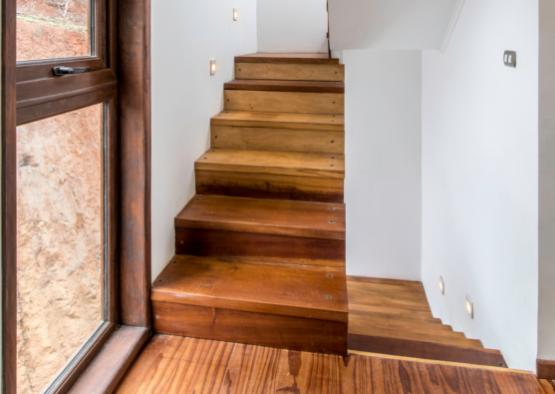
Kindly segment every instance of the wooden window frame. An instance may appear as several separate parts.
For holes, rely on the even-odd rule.
[[[112,223],[108,241],[109,253],[117,263],[108,267],[113,279],[108,285],[108,321],[103,323],[62,374],[56,377],[48,392],[109,392],[114,390],[133,360],[151,336],[150,283],[150,24],[150,0],[108,0],[108,6],[102,14],[107,27],[107,45],[93,57],[26,62],[16,67],[16,0],[2,0],[1,119],[2,135],[2,252],[2,393],[16,393],[16,260],[16,170],[16,126],[95,104],[109,101],[111,129],[111,138],[117,138],[117,142],[109,152],[113,166],[108,170],[113,181],[109,190],[109,199],[118,201],[117,210],[109,217]],[[58,89],[60,82],[52,83],[51,69],[54,64],[89,67],[91,71],[86,74],[63,77],[63,89]]]

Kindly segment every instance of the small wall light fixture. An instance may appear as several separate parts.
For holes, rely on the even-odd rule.
[[[465,309],[467,313],[470,317],[472,319],[474,319],[474,305],[472,301],[467,297],[466,296],[465,303]]]
[[[441,295],[445,295],[445,285],[444,278],[441,276],[440,275],[438,282],[438,287],[441,294]]]
[[[233,8],[233,21],[238,21],[239,19],[239,10],[237,8]]]
[[[215,59],[210,59],[209,62],[209,67],[210,75],[213,76],[216,74],[217,70],[217,63]]]

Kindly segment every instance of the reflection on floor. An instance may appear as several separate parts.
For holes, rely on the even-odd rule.
[[[532,374],[491,367],[462,366],[445,363],[427,363],[420,361],[390,357],[353,355],[345,357],[284,350],[247,345],[179,337],[158,335],[154,337],[135,363],[120,386],[118,393],[239,393],[243,394],[268,393],[377,393],[381,394],[400,393],[555,393],[551,385],[546,382],[538,382]]]

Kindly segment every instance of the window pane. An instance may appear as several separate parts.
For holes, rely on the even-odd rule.
[[[103,320],[104,267],[103,244],[103,129],[103,104],[86,108],[18,127],[17,132],[18,185],[17,196],[17,329],[17,375],[18,393],[36,393],[42,391],[59,373],[91,336]]]
[[[90,25],[91,13],[91,0],[17,0],[17,61],[52,59],[85,56],[91,55],[92,51],[91,44],[91,29]]]

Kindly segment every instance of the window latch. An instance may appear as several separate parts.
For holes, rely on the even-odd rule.
[[[78,74],[84,73],[89,71],[90,69],[87,67],[80,67],[58,66],[54,66],[52,69],[54,75],[56,76],[60,76]]]

